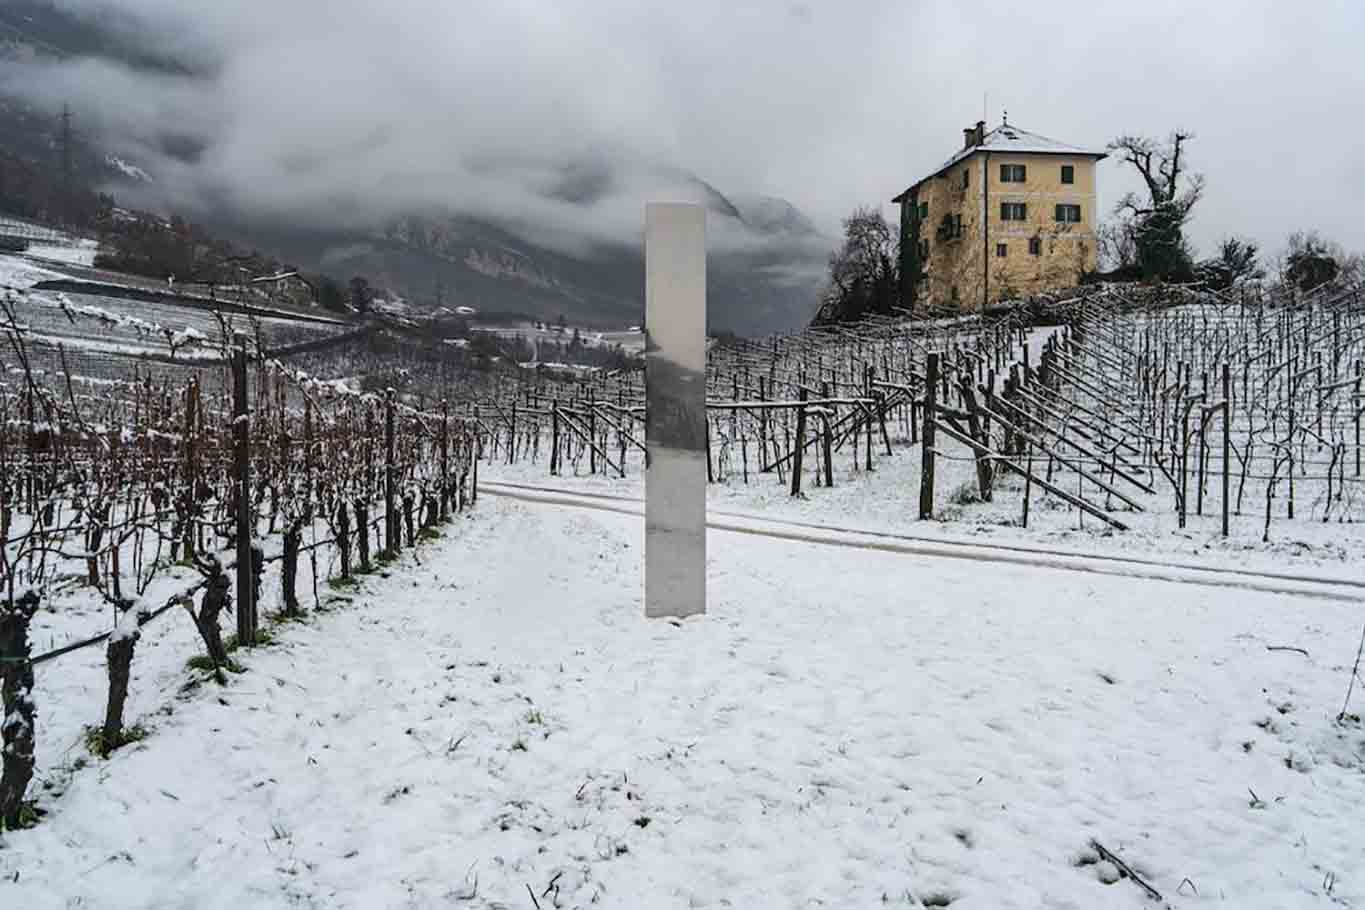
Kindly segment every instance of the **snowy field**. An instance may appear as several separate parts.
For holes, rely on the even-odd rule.
[[[224,335],[239,331],[255,334],[272,347],[324,340],[344,333],[354,326],[305,314],[306,320],[289,311],[259,306],[257,310],[266,314],[255,319],[231,310],[218,314],[206,306],[164,301],[148,301],[119,296],[30,290],[40,282],[71,277],[76,261],[74,257],[64,264],[10,256],[0,256],[0,288],[26,333],[32,366],[39,371],[63,371],[63,358],[75,375],[97,380],[124,379],[131,370],[130,358],[173,358],[184,363],[221,359]],[[161,366],[151,371],[166,377],[180,371]]]
[[[553,324],[525,321],[509,325],[497,323],[481,323],[476,318],[471,323],[472,330],[507,338],[520,338],[538,350],[540,344],[566,345],[572,340],[574,331],[579,331],[579,342],[586,347],[596,347],[618,345],[627,353],[636,354],[643,353],[645,346],[644,333],[637,327],[621,330],[600,330],[566,325],[561,329]]]
[[[1169,500],[1152,499],[1148,512],[1122,514],[1132,528],[1119,533],[1034,488],[1029,528],[1021,527],[1022,479],[1010,474],[997,479],[994,503],[966,501],[975,498],[975,466],[966,447],[940,440],[934,521],[917,519],[922,461],[918,446],[911,447],[906,437],[891,436],[895,455],[887,457],[879,445],[872,473],[864,470],[863,456],[847,451],[834,455],[835,485],[826,489],[814,483],[815,457],[808,457],[802,496],[790,497],[790,478],[750,471],[747,484],[740,473],[733,472],[706,488],[710,512],[768,516],[823,526],[872,530],[924,539],[1069,552],[1094,553],[1270,572],[1293,572],[1365,582],[1365,525],[1276,518],[1269,543],[1263,542],[1261,504],[1250,498],[1242,515],[1232,515],[1229,538],[1222,538],[1216,483],[1205,516],[1190,515],[1187,529],[1178,528]],[[550,477],[545,457],[491,468],[484,473],[489,480],[640,500],[645,492],[642,458],[632,451],[627,460],[627,478],[591,475],[586,457],[575,464],[566,460],[561,476]]]
[[[36,265],[32,261],[16,256],[0,254],[0,287],[28,288],[40,282],[66,277],[64,273]]]
[[[81,240],[71,244],[33,244],[28,247],[27,254],[31,257],[57,263],[87,267],[93,266],[95,258],[99,251],[98,241]]]
[[[147,724],[151,736],[103,761],[66,752],[67,771],[45,763],[40,826],[2,836],[0,898],[4,907],[620,907],[773,907],[1138,908],[1156,905],[1090,848],[1094,838],[1129,864],[1174,907],[1365,906],[1365,733],[1357,719],[1336,725],[1361,623],[1361,603],[811,544],[754,533],[710,533],[709,614],[680,623],[643,621],[640,599],[642,522],[635,516],[496,498],[489,489],[476,510],[385,577],[374,576],[244,660],[248,669],[222,689],[207,683],[182,692],[191,633],[183,616],[163,620],[186,633],[182,646],[139,650],[130,720]],[[100,716],[100,654],[90,651],[38,669],[39,720],[61,712]],[[40,753],[66,747],[40,734]]]

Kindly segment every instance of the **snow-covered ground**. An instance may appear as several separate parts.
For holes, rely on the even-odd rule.
[[[18,256],[0,254],[0,287],[27,288],[43,281],[67,277],[60,272],[40,267],[30,261]]]
[[[267,343],[278,345],[323,339],[350,327],[348,323],[310,319],[304,322],[287,312],[258,308],[265,315],[249,324],[249,317],[229,310],[222,318],[206,307],[180,304],[170,301],[147,301],[114,296],[27,290],[39,282],[67,276],[13,257],[0,257],[0,286],[19,289],[9,294],[17,319],[28,329],[26,337],[52,351],[59,345],[73,354],[174,357],[181,361],[220,359],[224,323],[229,330],[260,330]]]
[[[711,512],[734,512],[942,540],[1108,554],[1168,561],[1193,561],[1214,566],[1272,572],[1293,571],[1365,581],[1365,524],[1315,521],[1313,509],[1301,509],[1299,520],[1289,522],[1278,508],[1268,543],[1262,541],[1264,500],[1248,495],[1243,514],[1231,516],[1229,538],[1222,538],[1217,483],[1211,480],[1204,516],[1190,515],[1187,528],[1179,530],[1169,496],[1151,498],[1147,512],[1118,512],[1131,530],[1118,532],[1034,488],[1028,529],[1022,526],[1023,480],[1008,473],[997,480],[994,503],[975,502],[976,468],[967,448],[940,438],[934,521],[918,520],[922,459],[919,447],[892,434],[893,456],[886,456],[880,443],[874,447],[874,471],[865,472],[865,450],[856,455],[848,448],[834,456],[835,485],[827,488],[816,485],[814,447],[808,452],[801,497],[790,497],[790,475],[757,474],[755,446],[750,445],[750,470],[747,483],[737,463],[706,489]],[[485,478],[544,487],[642,499],[645,491],[642,458],[630,451],[625,478],[590,475],[588,459],[565,463],[562,477],[549,477],[546,457],[488,468]]]
[[[68,775],[46,766],[42,824],[2,836],[0,894],[9,907],[775,907],[1140,908],[1154,904],[1088,847],[1093,838],[1128,862],[1175,907],[1365,906],[1365,731],[1355,719],[1335,725],[1360,629],[1360,603],[912,556],[727,532],[709,534],[709,614],[675,624],[642,619],[640,518],[487,496],[444,537],[245,658],[247,673],[181,693],[183,651],[146,647],[137,656],[132,719],[152,728],[148,739]],[[103,698],[97,649],[38,668],[40,722],[62,711],[97,719]],[[40,751],[66,747],[40,734]]]
[[[99,251],[98,242],[93,240],[80,240],[70,244],[31,244],[26,253],[31,257],[60,263],[90,267]]]
[[[472,330],[507,338],[521,338],[536,347],[543,343],[566,345],[572,340],[575,327],[567,325],[561,329],[555,325],[541,322],[520,322],[509,325],[500,323],[480,323],[476,317],[471,323]],[[603,330],[579,328],[579,341],[585,347],[596,347],[618,345],[626,352],[636,354],[643,352],[645,345],[643,332],[636,326],[623,330]]]

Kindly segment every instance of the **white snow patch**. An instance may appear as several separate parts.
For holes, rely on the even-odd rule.
[[[1291,754],[1320,752],[1341,699],[1342,632],[1360,622],[1355,604],[831,547],[721,531],[711,533],[708,615],[677,623],[644,621],[640,599],[642,522],[638,517],[487,498],[444,539],[308,625],[282,628],[278,646],[240,655],[249,672],[172,702],[176,674],[149,675],[172,650],[140,649],[133,692],[153,729],[149,739],[73,776],[39,827],[6,835],[0,875],[16,906],[106,905],[111,894],[126,906],[530,906],[528,887],[542,906],[652,907],[953,906],[961,908],[1146,907],[1142,892],[1084,853],[1094,837],[1174,900],[1184,878],[1231,906],[1264,910],[1324,902],[1324,874],[1334,873],[1333,899],[1347,907],[1365,901],[1358,859],[1365,774],[1334,761],[1293,762]],[[91,648],[69,665],[39,667],[37,701],[48,724],[99,716],[101,655]],[[145,691],[159,688],[174,712],[157,717]],[[1297,644],[1314,657],[1266,652],[1265,642]],[[186,621],[169,625],[183,646],[194,638]],[[1349,728],[1337,749],[1347,753],[1362,732]]]
[[[40,282],[68,277],[62,273],[39,267],[18,256],[0,254],[0,287],[28,288]]]
[[[115,156],[111,155],[106,157],[106,161],[125,176],[138,181],[150,183],[154,182],[152,177],[143,169],[135,165],[129,163]]]
[[[93,266],[95,257],[98,253],[98,244],[92,241],[73,245],[62,245],[40,244],[30,245],[27,250],[27,255],[39,259],[60,263],[88,267]]]

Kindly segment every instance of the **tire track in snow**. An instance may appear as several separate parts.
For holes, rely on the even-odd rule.
[[[1003,543],[984,543],[881,530],[858,528],[763,515],[757,513],[718,509],[707,509],[712,514],[788,526],[840,533],[858,534],[919,543],[1065,558],[1073,558],[1154,567],[1161,570],[1174,569],[1319,585],[1340,586],[1365,591],[1365,581],[1333,576],[1327,577],[1246,569],[1237,569],[1187,562],[1162,560],[1137,556],[1117,556],[1110,553],[1081,551]],[[494,486],[587,498],[643,504],[643,500],[634,497],[596,492],[581,492],[558,487],[547,487],[504,481],[481,481],[481,487]]]
[[[822,545],[916,556],[1018,565],[1026,567],[1243,590],[1323,600],[1365,602],[1365,583],[1344,579],[1320,579],[1304,576],[1199,566],[1187,563],[1162,564],[1154,560],[1121,557],[1105,554],[1082,554],[1006,545],[979,544],[931,539],[909,535],[814,524],[728,512],[711,512],[706,525],[710,529]],[[528,502],[610,512],[643,518],[643,501],[629,497],[595,493],[576,493],[554,488],[486,481],[480,484],[481,493]]]

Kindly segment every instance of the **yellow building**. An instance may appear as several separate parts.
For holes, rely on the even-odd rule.
[[[981,121],[964,131],[963,147],[943,165],[893,199],[901,205],[902,259],[902,290],[905,303],[917,312],[972,311],[999,300],[1077,285],[1082,273],[1095,270],[1097,253],[1095,230],[1097,222],[1095,164],[1107,154],[1061,143],[1003,122],[989,133]]]

